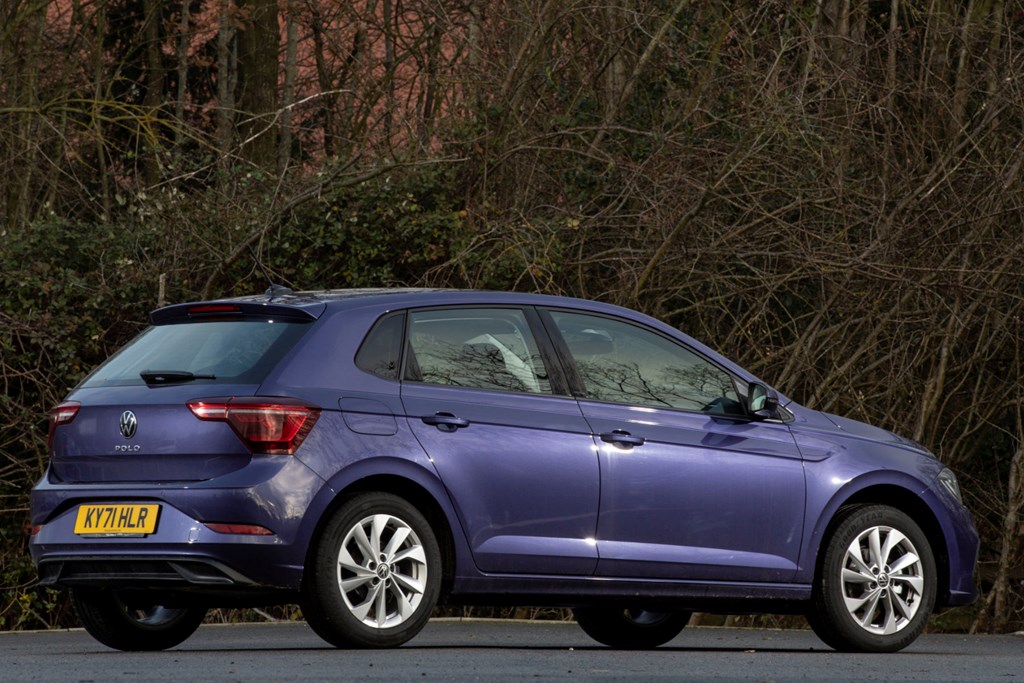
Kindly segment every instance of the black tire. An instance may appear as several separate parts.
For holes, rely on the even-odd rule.
[[[98,641],[112,648],[125,651],[156,651],[174,647],[189,638],[197,629],[205,617],[207,610],[201,607],[170,608],[155,604],[140,604],[136,599],[126,602],[117,591],[103,589],[71,588],[71,601],[85,630]]]
[[[610,607],[582,607],[573,609],[575,618],[580,627],[593,639],[612,648],[623,649],[652,649],[664,644],[675,638],[687,624],[691,615],[691,612],[656,612],[639,609],[626,609]]]
[[[856,506],[844,511],[829,539],[818,569],[808,621],[815,633],[830,647],[843,652],[896,652],[908,646],[923,632],[934,606],[937,587],[937,575],[933,553],[927,538],[918,525],[905,513],[885,505]]]
[[[359,648],[395,647],[413,638],[425,625],[437,601],[441,584],[442,564],[438,541],[426,518],[406,500],[388,493],[373,492],[357,495],[342,504],[325,526],[312,553],[303,587],[302,610],[308,624],[322,638],[336,647]]]

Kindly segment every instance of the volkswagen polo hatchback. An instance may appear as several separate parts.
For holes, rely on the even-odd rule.
[[[895,652],[919,636],[933,610],[972,602],[978,538],[952,472],[919,445],[884,430],[800,406],[725,358],[662,322],[617,306],[561,297],[490,292],[395,289],[282,293],[169,306],[151,313],[150,327],[87,377],[50,415],[49,468],[32,492],[30,548],[43,585],[67,588],[84,627],[103,644],[125,650],[167,649],[190,637],[211,607],[298,603],[313,630],[336,647],[393,647],[417,635],[438,603],[571,606],[581,627],[596,640],[614,647],[651,648],[677,637],[692,612],[805,614],[822,641],[839,650]]]

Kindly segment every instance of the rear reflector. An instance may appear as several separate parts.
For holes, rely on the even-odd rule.
[[[299,403],[287,403],[257,398],[233,398],[226,400],[196,400],[188,402],[188,406],[200,420],[227,422],[251,451],[257,453],[290,455],[294,453],[317,421],[320,413],[320,408]]]
[[[273,532],[266,528],[258,525],[219,523],[215,523],[205,522],[205,526],[218,533],[225,534],[252,535],[273,535]]]
[[[70,423],[75,419],[80,408],[80,404],[74,401],[70,401],[61,404],[51,409],[49,413],[48,446],[48,451],[52,451],[52,447],[55,431],[58,426]]]

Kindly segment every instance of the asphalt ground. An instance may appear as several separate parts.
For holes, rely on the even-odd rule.
[[[326,645],[302,622],[205,626],[183,644],[169,651],[150,653],[122,653],[105,648],[81,630],[0,633],[0,681],[104,682],[109,681],[292,681],[414,680],[473,681],[570,680],[819,681],[1024,681],[1024,634],[996,636],[925,635],[901,653],[880,655],[841,654],[828,649],[809,631],[689,627],[672,643],[652,651],[617,651],[598,645],[572,623],[481,620],[434,620],[414,639],[401,648],[389,650],[337,650]]]

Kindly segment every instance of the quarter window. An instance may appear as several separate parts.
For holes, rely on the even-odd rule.
[[[399,366],[401,346],[404,324],[404,313],[396,313],[385,317],[378,321],[367,336],[357,353],[355,361],[357,366],[363,370],[387,379],[397,380],[399,375]]]
[[[493,390],[551,394],[552,389],[536,343],[523,312],[517,309],[492,309],[466,308],[457,309],[412,311],[409,315],[408,352],[404,379],[427,383]]]
[[[574,360],[588,399],[607,402],[705,412],[715,414],[744,414],[731,375],[679,344],[654,332],[626,322],[606,317],[555,311],[551,315]]]

